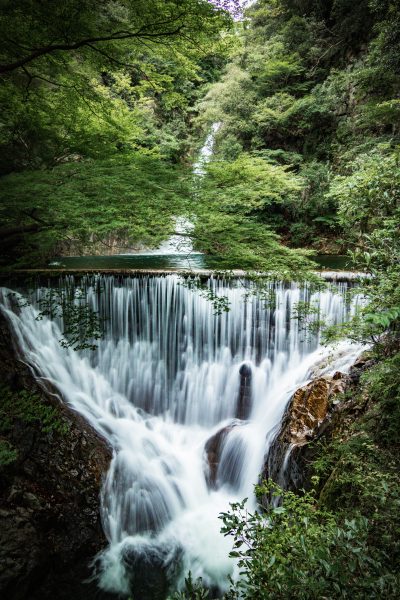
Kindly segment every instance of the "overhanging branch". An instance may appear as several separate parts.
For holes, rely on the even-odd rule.
[[[86,38],[75,43],[55,44],[48,45],[34,50],[31,54],[11,63],[0,65],[0,73],[7,73],[23,67],[27,64],[42,56],[53,53],[57,51],[72,51],[87,46],[91,47],[95,44],[110,41],[121,41],[131,39],[145,39],[154,41],[178,35],[182,30],[185,25],[181,24],[173,29],[162,31],[148,31],[142,28],[134,32],[126,31],[120,31],[109,35]]]

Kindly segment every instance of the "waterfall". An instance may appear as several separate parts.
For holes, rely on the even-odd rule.
[[[174,220],[175,228],[175,233],[157,248],[153,250],[146,250],[135,254],[152,255],[160,256],[179,255],[188,256],[192,254],[201,254],[197,252],[194,252],[191,238],[187,235],[193,230],[194,226],[192,222],[184,217],[175,217]]]
[[[229,503],[250,497],[288,402],[295,389],[309,380],[312,366],[325,360],[325,372],[346,371],[359,352],[360,347],[344,342],[336,349],[320,347],[320,333],[305,330],[292,315],[296,302],[310,300],[331,323],[341,323],[356,307],[347,303],[343,294],[347,284],[338,284],[336,288],[317,292],[295,285],[271,284],[272,303],[268,305],[239,284],[211,278],[207,284],[216,295],[227,295],[231,311],[215,316],[211,303],[195,290],[188,289],[176,274],[165,277],[144,276],[121,278],[108,276],[88,277],[79,283],[90,305],[105,318],[106,331],[96,350],[75,352],[60,346],[62,324],[46,319],[36,320],[36,303],[46,290],[40,287],[32,294],[32,304],[13,312],[8,291],[2,291],[3,310],[11,324],[25,361],[33,367],[37,376],[53,383],[67,403],[86,418],[112,444],[114,455],[102,492],[101,505],[103,524],[110,546],[98,559],[99,583],[103,589],[127,595],[135,590],[135,573],[144,568],[162,568],[168,580],[179,586],[185,573],[191,570],[193,578],[202,577],[205,583],[223,589],[228,575],[234,575],[235,565],[228,557],[231,542],[221,535],[218,514],[229,509]],[[209,452],[219,446],[214,468]]]
[[[221,122],[216,122],[211,126],[211,130],[206,139],[204,144],[199,153],[199,157],[197,161],[193,167],[193,173],[198,176],[203,176],[205,173],[205,166],[210,160],[213,154],[215,140],[215,136],[219,130],[221,126]]]
[[[175,233],[157,248],[152,250],[146,249],[134,253],[135,255],[154,256],[167,256],[180,255],[188,257],[193,254],[198,255],[202,253],[194,251],[192,241],[189,235],[194,228],[194,224],[188,219],[182,216],[174,217]],[[198,158],[193,167],[193,174],[198,177],[202,177],[205,173],[205,167],[212,157],[216,132],[220,129],[221,123],[213,123],[210,133],[207,136],[205,141],[199,152]]]

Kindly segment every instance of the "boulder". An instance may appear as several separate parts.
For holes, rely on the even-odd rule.
[[[302,459],[303,454],[301,448],[318,436],[326,425],[337,402],[337,396],[344,393],[351,380],[349,376],[337,372],[332,376],[324,376],[315,379],[295,392],[287,408],[280,432],[275,439],[268,453],[263,470],[262,477],[272,479],[285,489],[297,489],[303,485],[304,479],[304,467]]]
[[[247,420],[250,415],[252,407],[252,371],[250,365],[244,362],[239,369],[240,383],[236,417],[242,420]]]
[[[127,575],[132,596],[141,600],[165,600],[169,590],[181,566],[182,551],[180,547],[173,548],[169,547],[162,547],[154,545],[150,543],[134,546],[127,546],[123,551],[122,561]]]
[[[293,396],[284,419],[279,439],[283,443],[294,445],[303,445],[312,438],[318,428],[327,416],[335,396],[344,392],[347,379],[342,373],[338,372],[332,377],[326,376],[314,380],[305,386],[298,389]]]

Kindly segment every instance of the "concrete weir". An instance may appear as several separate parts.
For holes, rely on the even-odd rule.
[[[204,277],[221,276],[225,275],[230,278],[237,278],[246,277],[247,273],[243,270],[238,270],[222,271],[206,269],[123,269],[119,268],[115,269],[99,268],[44,268],[40,269],[24,269],[12,271],[12,275],[43,276],[56,277],[62,275],[77,275],[96,274],[109,275],[132,276],[140,275],[145,276],[164,276],[172,274],[176,274],[185,277]],[[324,280],[330,282],[352,282],[369,277],[367,274],[360,272],[339,270],[335,271],[322,270],[312,272]],[[8,273],[3,273],[4,277]]]

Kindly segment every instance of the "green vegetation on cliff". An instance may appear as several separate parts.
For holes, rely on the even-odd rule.
[[[20,421],[25,424],[36,423],[39,430],[45,433],[53,432],[59,435],[65,434],[68,430],[68,425],[60,416],[60,412],[54,407],[48,404],[44,403],[42,398],[38,394],[32,393],[27,390],[14,391],[5,386],[0,388],[0,467],[13,463],[18,457],[18,451],[13,444],[8,438],[16,422]]]
[[[200,105],[199,123],[222,122],[217,137],[215,160],[217,165],[236,160],[259,169],[259,164],[285,167],[288,179],[296,176],[299,187],[296,193],[287,193],[281,198],[272,198],[265,204],[265,189],[249,190],[245,203],[252,212],[283,236],[291,246],[311,245],[320,250],[328,249],[343,250],[358,239],[349,240],[341,217],[345,211],[337,194],[338,178],[343,189],[348,185],[347,202],[352,203],[351,182],[366,174],[366,164],[375,161],[380,167],[382,177],[391,178],[392,165],[399,142],[400,103],[398,97],[400,89],[399,56],[400,22],[397,2],[365,0],[354,2],[343,0],[316,1],[278,0],[259,0],[248,11],[231,59],[219,81],[211,85]],[[236,194],[232,195],[231,212],[237,210]],[[215,166],[211,164],[210,175],[213,179]],[[245,172],[241,182],[246,186],[247,178]],[[374,209],[366,205],[366,210],[372,213]]]
[[[330,339],[342,335],[373,344],[374,363],[343,399],[339,417],[313,451],[312,492],[301,495],[280,490],[282,506],[267,505],[261,513],[249,516],[239,504],[224,516],[224,528],[236,539],[233,555],[242,562],[243,580],[227,594],[227,598],[394,598],[398,596],[399,531],[400,329],[400,153],[400,13],[398,0],[258,0],[247,10],[245,20],[236,23],[224,9],[228,3],[202,0],[39,1],[3,2],[0,26],[0,99],[2,106],[0,135],[2,267],[41,265],[69,244],[86,252],[93,244],[107,246],[111,237],[126,245],[156,246],[174,232],[174,216],[188,216],[195,225],[192,235],[195,248],[222,258],[221,267],[238,266],[299,280],[311,265],[297,246],[321,250],[350,251],[356,266],[370,276],[360,287],[368,302],[361,312],[340,331],[327,332]],[[0,431],[0,461],[6,466],[18,458],[6,436],[10,418],[42,421],[44,427],[56,427],[53,413],[37,404],[35,397],[3,391]],[[191,157],[215,121],[220,123],[213,157],[200,180],[190,174]],[[205,598],[209,592],[188,580],[189,598]],[[264,497],[272,492],[270,482],[259,490]]]

